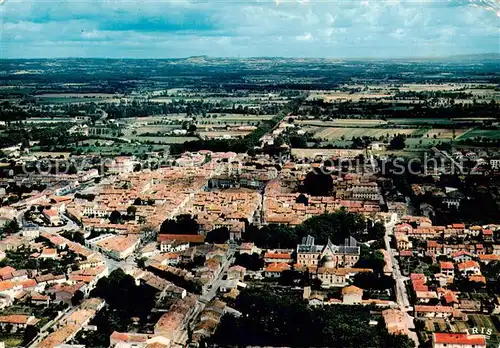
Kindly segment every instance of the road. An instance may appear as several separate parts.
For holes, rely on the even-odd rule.
[[[199,299],[199,301],[205,304],[207,303],[215,297],[219,288],[223,281],[222,279],[223,277],[226,273],[228,269],[234,262],[234,255],[235,251],[234,246],[231,245],[229,250],[228,253],[228,258],[224,265],[223,266],[221,271],[217,279],[213,281],[212,285],[210,289],[207,293],[201,295]]]
[[[415,328],[414,322],[414,318],[407,312],[410,310],[411,306],[405,283],[409,278],[402,275],[400,268],[400,266],[395,257],[396,250],[392,249],[390,246],[390,242],[395,226],[394,222],[385,225],[386,233],[384,238],[385,244],[390,256],[393,267],[393,277],[395,280],[395,288],[396,302],[398,305],[400,310],[405,314],[407,326],[411,330]],[[417,335],[414,331],[409,331],[409,336],[415,343],[415,347],[419,347],[419,343]]]
[[[72,312],[76,310],[76,307],[68,307],[62,311],[53,319],[43,326],[40,330],[38,335],[28,344],[27,343],[27,347],[31,347],[35,348],[43,339],[49,335],[47,331],[50,327],[54,326],[61,321],[62,318],[65,317],[69,316]]]

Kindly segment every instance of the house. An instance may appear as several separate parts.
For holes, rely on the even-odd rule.
[[[382,316],[384,320],[387,330],[390,333],[388,334],[399,335],[399,334],[408,335],[409,332],[405,316],[405,313],[398,309],[389,309],[382,311]]]
[[[397,248],[400,251],[404,251],[409,250],[413,247],[412,244],[407,235],[400,233],[395,233],[395,235],[394,235],[396,240]]]
[[[246,275],[246,268],[241,266],[236,265],[231,267],[230,267],[227,272],[227,279],[236,279],[243,280],[245,275]]]
[[[438,294],[434,291],[416,291],[416,296],[418,304],[426,304],[430,302],[432,300],[437,300],[438,296]]]
[[[117,260],[121,260],[125,259],[129,256],[136,250],[140,243],[140,239],[138,235],[120,235],[104,234],[89,240],[87,240],[87,244],[92,248],[107,255],[112,258]]]
[[[160,246],[160,251],[163,252],[180,252],[188,249],[190,245],[189,246],[189,241],[184,241],[172,239],[170,240],[165,240],[161,241]]]
[[[482,232],[482,236],[484,241],[489,242],[493,241],[493,239],[494,235],[492,230],[490,229],[483,229]]]
[[[486,285],[486,278],[482,275],[475,274],[471,274],[468,276],[468,280],[472,282],[475,282],[479,284]]]
[[[500,261],[500,255],[490,254],[483,254],[478,256],[480,261],[485,264],[487,264],[491,262]]]
[[[466,320],[467,316],[462,312],[449,306],[444,306],[420,305],[416,305],[414,310],[415,312],[415,317],[426,318],[461,318]]]
[[[17,332],[25,329],[28,325],[34,326],[40,321],[33,316],[13,314],[9,315],[0,316],[0,328],[4,331],[10,327],[12,332]]]
[[[465,261],[467,262],[459,263],[457,267],[459,272],[463,275],[473,274],[480,275],[481,273],[480,265],[475,261]]]
[[[264,256],[264,260],[266,264],[271,263],[290,263],[294,262],[292,256],[293,250],[270,250],[266,252]]]
[[[258,248],[255,247],[254,243],[242,243],[237,249],[240,254],[247,254],[251,255],[256,252],[258,252]]]
[[[189,245],[195,245],[204,244],[205,240],[205,236],[197,234],[159,234],[158,237],[158,242],[161,243],[166,241],[175,240],[179,242],[187,242],[191,244]]]
[[[363,289],[360,288],[352,285],[346,287],[342,289],[342,300],[343,304],[347,304],[351,305],[356,304],[360,304],[362,300],[363,293]]]
[[[57,257],[57,251],[56,249],[48,248],[47,249],[43,249],[39,256],[39,258],[50,259],[56,259]]]
[[[177,299],[167,312],[160,317],[154,328],[154,334],[162,336],[169,340],[169,342],[174,342],[178,343],[181,339],[187,340],[187,334],[186,329],[189,322],[196,310],[197,306],[197,301],[195,297],[190,294],[183,299]]]
[[[292,269],[290,265],[286,263],[271,263],[265,268],[265,272],[264,273],[266,278],[278,278],[280,277],[282,272],[285,271]]]
[[[61,221],[59,215],[59,211],[56,209],[44,209],[42,213],[43,215],[48,221],[51,225],[56,225],[60,224]]]
[[[128,348],[129,347],[146,347],[149,339],[154,336],[150,334],[130,333],[125,333],[114,331],[110,336],[110,347]]]
[[[308,298],[309,302],[308,300],[309,305],[313,307],[322,306],[324,303],[324,295],[321,294],[316,292],[313,292]]]
[[[432,338],[432,347],[435,348],[486,348],[486,340],[484,336],[480,335],[470,335],[467,333],[433,333]]]
[[[473,260],[473,255],[470,253],[466,251],[461,250],[452,254],[451,257],[455,262],[464,262],[468,261]]]
[[[38,225],[32,224],[26,224],[22,229],[22,236],[30,240],[38,238],[40,235],[40,231]]]
[[[321,288],[339,287],[343,287],[348,285],[350,279],[359,273],[368,272],[373,272],[373,269],[355,268],[344,268],[322,267],[318,267],[315,273],[312,268],[310,274],[313,279],[316,278],[321,280]],[[329,267],[328,263],[334,262],[327,258],[325,264]]]
[[[443,303],[449,306],[456,307],[459,303],[458,299],[457,298],[456,293],[450,290],[448,290],[444,292],[442,296]]]
[[[48,306],[50,302],[50,297],[46,295],[43,295],[37,292],[32,292],[30,296],[31,300],[31,303],[34,305]]]
[[[452,264],[454,263],[441,261],[440,263],[440,267],[441,273],[449,277],[453,278],[454,276],[454,265]]]
[[[53,295],[55,303],[61,302],[70,303],[73,296],[79,290],[85,293],[86,291],[86,286],[84,282],[79,282],[75,284],[56,284],[47,290],[47,293]]]
[[[221,281],[219,288],[219,291],[222,293],[227,293],[234,289],[238,289],[237,288],[239,284],[239,280],[237,279],[233,279],[229,280],[230,279]]]

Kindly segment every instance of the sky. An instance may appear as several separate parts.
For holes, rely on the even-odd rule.
[[[384,58],[433,57],[469,54],[500,53],[500,0],[240,0],[0,0],[1,40],[0,58],[106,57],[111,58],[167,58],[205,55],[217,57],[258,57],[262,56],[348,58]]]

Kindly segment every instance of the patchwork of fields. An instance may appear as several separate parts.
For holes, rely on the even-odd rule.
[[[344,139],[350,140],[353,137],[360,137],[367,136],[376,138],[385,137],[392,137],[398,134],[404,134],[409,135],[413,133],[416,129],[393,129],[371,128],[348,128],[326,127],[312,127],[307,130],[313,132],[317,138],[325,139],[331,141],[335,140]]]

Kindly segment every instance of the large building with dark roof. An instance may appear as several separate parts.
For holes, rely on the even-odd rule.
[[[349,267],[353,267],[359,259],[360,253],[360,248],[357,241],[352,237],[346,238],[343,245],[335,245],[329,239],[326,245],[316,245],[313,237],[309,235],[303,238],[302,243],[297,246],[297,262],[299,266],[320,266],[328,268]]]

